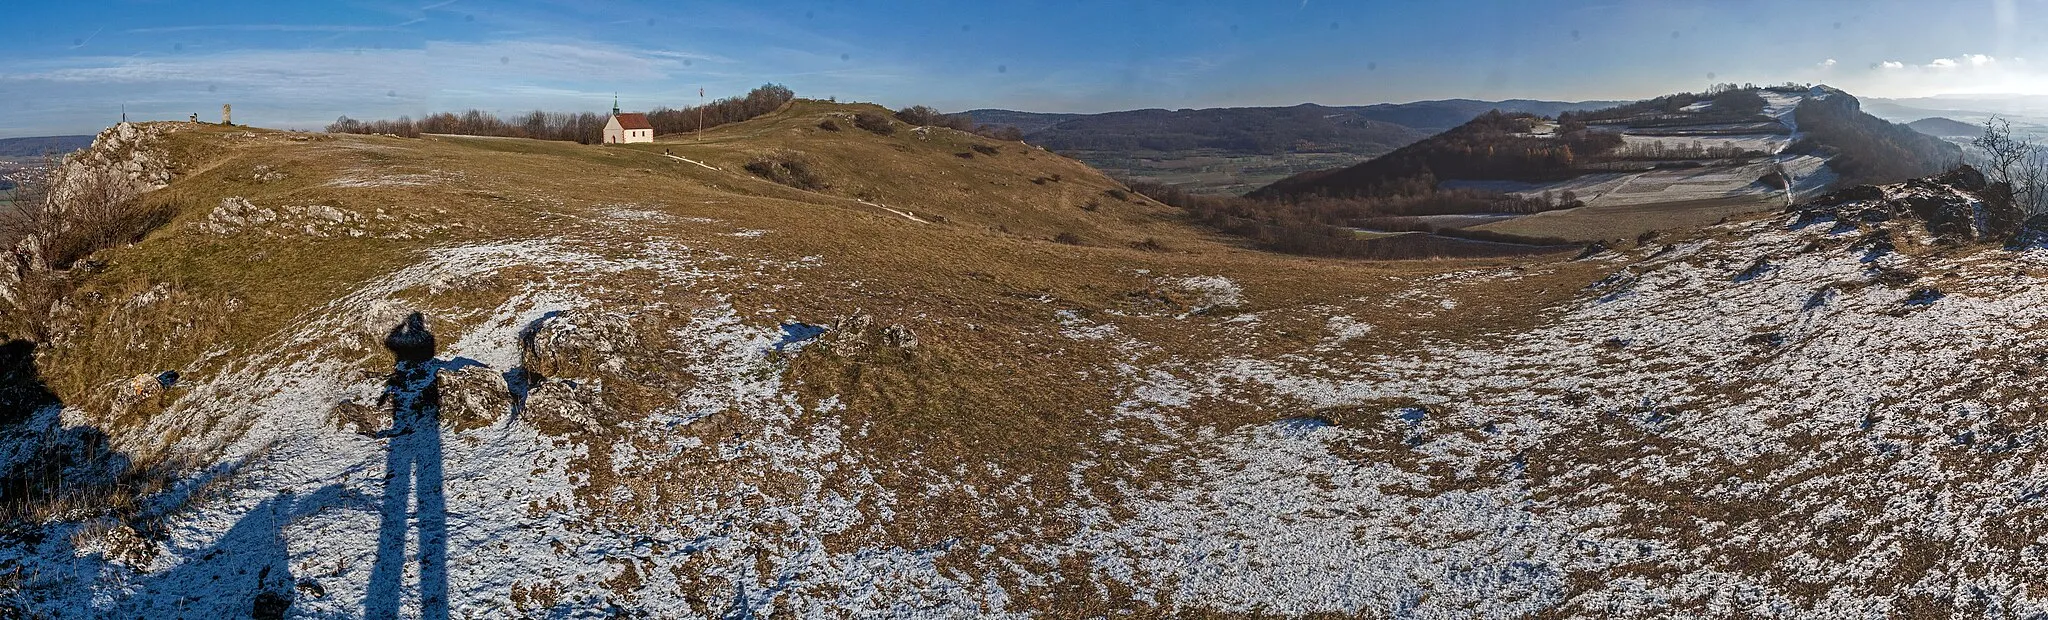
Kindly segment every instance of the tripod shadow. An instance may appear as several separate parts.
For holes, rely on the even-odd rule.
[[[399,618],[401,612],[407,561],[408,503],[417,528],[419,618],[431,620],[448,618],[447,517],[443,484],[443,457],[440,424],[441,401],[436,378],[443,364],[434,358],[434,340],[417,311],[390,332],[384,343],[397,359],[379,403],[391,406],[393,427],[373,434],[389,440],[377,551],[369,581],[364,610],[365,618]]]

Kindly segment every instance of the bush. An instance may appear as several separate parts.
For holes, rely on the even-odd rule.
[[[895,127],[889,118],[872,112],[861,112],[855,116],[854,123],[856,127],[881,135],[892,135],[895,131]]]
[[[971,131],[974,127],[972,119],[964,115],[948,115],[927,106],[918,105],[904,108],[894,113],[897,119],[914,126],[931,126],[944,127],[964,131]]]
[[[1083,241],[1079,236],[1071,232],[1060,232],[1052,239],[1056,242],[1069,245],[1082,245]]]
[[[756,158],[743,166],[747,171],[768,180],[784,185],[804,190],[817,191],[825,189],[829,186],[811,165],[797,153],[786,151],[779,152]]]
[[[829,131],[840,131],[841,127],[832,119],[827,119],[819,123],[818,128]]]

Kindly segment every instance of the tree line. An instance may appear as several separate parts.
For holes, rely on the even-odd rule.
[[[472,108],[461,113],[441,112],[416,120],[407,115],[391,120],[362,121],[343,116],[325,128],[330,133],[381,134],[414,137],[424,134],[447,134],[571,141],[587,144],[601,143],[608,115],[593,112],[573,113],[534,111],[507,118]],[[657,107],[646,114],[657,135],[679,133],[752,119],[776,110],[794,98],[794,93],[786,87],[770,83],[756,88],[742,96],[722,98],[703,105],[679,108]]]
[[[1763,112],[1767,104],[1761,95],[1761,89],[1752,84],[1738,85],[1729,83],[1712,85],[1705,93],[1683,92],[1592,111],[1567,111],[1558,115],[1561,122],[1574,120],[1591,123],[1607,121],[1631,120],[1633,125],[1644,126],[1644,116],[1683,115],[1682,123],[1693,124],[1704,122],[1736,122],[1753,119]],[[1706,109],[1688,113],[1683,109],[1701,102],[1712,102]],[[1772,88],[1777,91],[1786,87],[1782,86]]]
[[[753,119],[774,111],[794,99],[794,92],[787,87],[770,83],[756,88],[743,96],[718,99],[704,105],[679,108],[657,107],[646,114],[657,135],[683,133]]]

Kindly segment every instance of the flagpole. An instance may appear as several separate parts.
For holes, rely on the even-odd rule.
[[[703,126],[704,104],[704,99],[705,93],[704,89],[700,87],[699,122],[696,134],[696,141],[701,144],[701,134]]]

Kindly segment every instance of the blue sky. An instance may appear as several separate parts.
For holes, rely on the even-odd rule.
[[[455,109],[596,111],[608,108],[615,90],[629,109],[694,104],[699,87],[714,99],[777,81],[806,96],[958,110],[979,107],[1081,112],[1136,108],[1368,103],[1444,98],[1629,99],[1703,88],[1714,81],[1825,82],[1864,96],[1913,97],[1952,93],[2048,93],[2048,2],[2037,0],[1522,1],[1494,0],[1286,1],[1217,3],[1106,0],[1095,2],[612,2],[433,0],[426,2],[33,2],[7,8],[8,36],[0,37],[0,137],[92,132],[116,120],[124,102],[133,118],[216,118],[220,103],[234,103],[239,123],[313,129],[341,115],[372,119]]]

